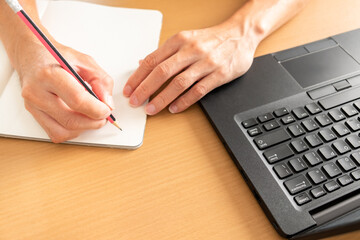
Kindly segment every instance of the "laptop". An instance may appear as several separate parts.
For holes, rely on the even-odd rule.
[[[315,239],[341,233],[360,229],[360,53],[360,29],[358,29],[304,45],[255,58],[251,67],[245,75],[213,91],[201,100],[200,104],[250,188],[272,224],[281,236],[291,239]]]

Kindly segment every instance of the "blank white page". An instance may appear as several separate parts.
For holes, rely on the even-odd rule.
[[[130,75],[138,66],[138,61],[157,48],[161,28],[162,16],[160,12],[152,10],[147,10],[116,8],[87,3],[70,1],[50,1],[41,20],[52,35],[61,43],[93,57],[97,62],[114,80],[114,89],[113,93],[115,105],[114,115],[123,132],[108,122],[102,129],[86,131],[69,143],[97,146],[127,148],[133,149],[141,146],[143,138],[146,120],[146,115],[144,111],[144,106],[136,108],[129,107],[128,100],[122,94],[123,87]],[[21,93],[21,89],[18,77],[15,72],[0,97],[0,134],[4,136],[49,141],[45,132],[33,118],[31,114],[25,110]]]

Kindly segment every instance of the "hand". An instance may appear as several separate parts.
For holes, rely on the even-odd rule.
[[[44,129],[52,141],[56,143],[62,142],[76,137],[83,131],[89,129],[97,129],[102,127],[106,123],[106,119],[111,113],[110,107],[113,108],[112,95],[113,81],[95,62],[92,58],[74,50],[57,43],[53,42],[56,47],[63,56],[85,81],[91,85],[92,89],[102,101],[106,102],[107,105],[90,95],[76,79],[62,68],[44,46],[34,40],[25,40],[18,43],[14,51],[13,64],[19,74],[22,86],[22,95],[24,99],[26,109],[30,112]]]
[[[145,101],[169,80],[169,84],[150,101],[145,108],[146,113],[150,115],[154,115],[171,103],[169,111],[173,113],[177,113],[183,111],[196,102],[212,90],[238,77],[246,72],[252,64],[255,49],[259,41],[250,35],[246,35],[240,31],[239,25],[231,22],[226,22],[222,24],[214,27],[198,30],[180,32],[166,41],[164,45],[146,57],[141,63],[139,67],[131,76],[125,86],[123,92],[125,96],[130,97],[129,104],[135,107],[142,105]]]

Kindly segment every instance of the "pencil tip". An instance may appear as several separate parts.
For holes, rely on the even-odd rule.
[[[122,130],[118,124],[114,121],[112,124],[117,127],[121,132]]]

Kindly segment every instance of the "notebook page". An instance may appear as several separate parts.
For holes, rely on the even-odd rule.
[[[162,16],[158,11],[133,9],[115,8],[80,2],[64,1],[50,1],[43,16],[42,21],[52,35],[60,42],[86,54],[93,56],[100,66],[104,68],[114,79],[114,90],[113,94],[115,105],[114,115],[118,123],[123,129],[122,133],[109,123],[101,129],[87,131],[69,143],[114,147],[135,148],[141,146],[145,127],[146,117],[144,106],[137,108],[133,108],[128,105],[128,99],[122,96],[122,89],[128,78],[138,65],[138,61],[157,48],[161,26]],[[0,98],[0,115],[7,118],[0,118],[0,134],[7,136],[43,140],[49,140],[45,132],[24,108],[18,76],[14,74]]]

